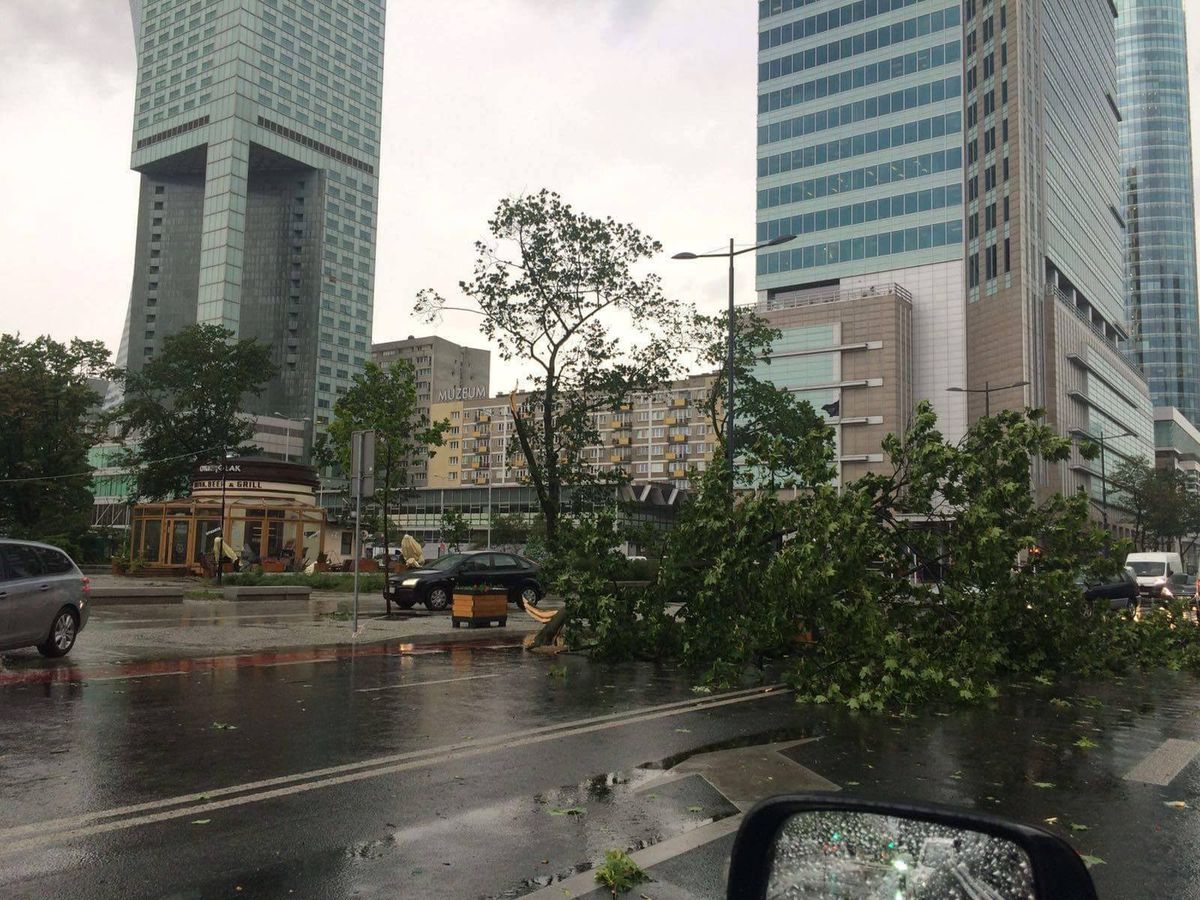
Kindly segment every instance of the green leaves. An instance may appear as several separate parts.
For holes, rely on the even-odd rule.
[[[138,466],[137,491],[141,498],[155,499],[185,495],[196,464],[223,458],[225,452],[239,449],[253,434],[252,424],[242,416],[247,396],[258,396],[277,371],[270,347],[256,340],[234,340],[234,334],[218,325],[196,324],[164,338],[161,352],[138,372],[125,373],[124,399],[112,416],[126,445],[125,463]]]
[[[2,334],[0,344],[0,479],[22,479],[0,483],[0,533],[10,536],[46,540],[76,552],[89,527],[92,504],[90,449],[104,435],[100,422],[92,415],[103,399],[88,380],[114,377],[108,361],[109,353],[102,343],[78,340],[63,344],[44,336],[25,343],[18,335]]]

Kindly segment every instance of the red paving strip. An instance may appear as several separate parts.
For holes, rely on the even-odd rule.
[[[0,686],[17,684],[74,683],[95,679],[115,680],[151,676],[198,674],[246,668],[325,662],[348,658],[420,655],[494,649],[510,649],[521,645],[523,634],[509,637],[480,640],[451,640],[424,642],[383,642],[360,645],[341,645],[205,657],[136,661],[113,665],[78,666],[70,663],[37,668],[0,671]]]

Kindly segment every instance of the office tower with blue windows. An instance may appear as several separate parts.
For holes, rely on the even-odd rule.
[[[765,374],[825,411],[837,433],[841,471],[847,480],[879,466],[881,437],[906,427],[914,401],[931,400],[947,437],[959,438],[968,426],[965,396],[945,389],[965,384],[965,330],[963,292],[963,36],[960,4],[954,0],[761,0],[758,27],[757,239],[796,234],[792,242],[758,252],[757,264],[758,308],[785,333]]]
[[[320,430],[329,423],[335,398],[370,359],[386,0],[130,0],[138,59],[132,166],[141,176],[133,283],[118,363],[136,372],[161,349],[163,338],[195,322],[221,325],[239,337],[268,342],[280,373],[259,397],[249,398],[249,412],[309,420]]]
[[[1177,407],[1193,425],[1200,425],[1200,310],[1198,306],[1194,202],[1186,38],[1182,0],[1118,0],[1117,43],[1122,185],[1124,191],[1126,303],[1131,329],[1133,355],[1146,374],[1155,407]]]

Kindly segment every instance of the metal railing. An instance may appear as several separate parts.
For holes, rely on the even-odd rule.
[[[850,287],[845,287],[838,285],[811,288],[767,298],[756,304],[760,310],[767,311],[783,310],[857,299],[895,295],[911,303],[912,299],[911,293],[901,285],[894,283],[879,283],[881,284]]]
[[[1147,379],[1132,355],[1124,349],[1107,334],[1105,330],[1093,321],[1088,310],[1080,307],[1069,297],[1060,290],[1056,285],[1048,283],[1046,287],[1047,294],[1068,309],[1095,334],[1102,339],[1107,347],[1123,362],[1127,365],[1131,372],[1140,382],[1145,383]]]

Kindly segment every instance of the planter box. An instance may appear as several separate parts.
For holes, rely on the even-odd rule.
[[[464,624],[473,627],[480,625],[489,625],[494,621],[501,627],[505,627],[507,622],[508,596],[504,590],[495,591],[473,591],[457,592],[453,595],[452,616],[452,627],[457,628]]]
[[[264,573],[283,573],[285,570],[285,566],[282,560],[266,559],[261,562],[262,569]]]

